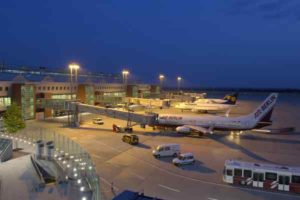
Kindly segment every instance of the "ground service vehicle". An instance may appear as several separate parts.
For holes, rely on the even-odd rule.
[[[195,163],[195,161],[194,157],[192,153],[180,153],[178,157],[173,159],[172,163],[177,166],[189,164],[191,164]]]
[[[127,135],[123,135],[122,140],[124,142],[128,143],[132,145],[137,145],[139,143],[139,139],[137,135],[131,135],[133,134],[129,135],[131,134],[125,134]]]
[[[153,149],[153,156],[155,156],[157,158],[170,156],[174,156],[175,157],[180,154],[180,148],[179,144],[160,144],[162,145],[158,145],[154,151]]]
[[[93,124],[103,125],[104,123],[102,119],[103,118],[96,118],[94,119],[93,120]]]
[[[113,123],[112,129],[113,127],[113,132],[122,133],[124,132],[131,133],[133,132],[133,128],[131,127],[122,127],[118,125],[114,124]]]
[[[262,164],[246,162],[234,160],[226,160],[223,175],[223,181],[228,183],[253,187],[261,188],[269,190],[280,191],[288,191],[298,193],[300,193],[300,167],[294,167],[277,165],[269,164]]]
[[[113,132],[118,132],[116,133],[125,132],[123,128],[121,126],[114,124],[113,123],[112,129],[113,127]]]

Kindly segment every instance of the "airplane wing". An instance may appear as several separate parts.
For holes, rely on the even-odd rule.
[[[184,125],[184,127],[190,128],[190,129],[198,131],[205,134],[209,133],[212,134],[213,132],[213,127],[211,127],[208,129],[200,126],[190,125]]]

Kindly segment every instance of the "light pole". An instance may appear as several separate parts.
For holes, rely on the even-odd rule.
[[[178,92],[180,92],[181,83],[182,79],[182,77],[178,76],[177,78],[177,82]]]
[[[123,83],[125,87],[127,85],[127,81],[129,73],[129,71],[127,70],[123,70],[122,72],[123,78]]]
[[[160,87],[161,92],[163,87],[163,82],[165,78],[166,77],[162,74],[159,75]]]
[[[71,100],[73,100],[74,92],[74,88],[73,73],[73,69],[75,72],[75,77],[76,91],[77,91],[78,88],[78,83],[77,85],[78,77],[78,71],[80,67],[79,65],[75,63],[70,63],[72,64],[69,64],[70,73],[71,89]],[[75,110],[73,112],[74,116],[73,114],[73,120],[71,115],[72,123],[76,124],[78,120],[77,112],[76,111],[76,107]],[[68,122],[70,125],[70,120],[69,115],[68,113]],[[75,101],[77,98],[77,92],[76,93],[76,96]]]
[[[73,74],[73,69],[75,72],[75,80],[76,90],[77,92],[78,82],[78,71],[80,67],[79,65],[75,63],[71,63],[69,66],[70,72],[71,88],[71,99],[73,99],[74,92],[73,88],[74,90]]]
[[[125,94],[126,97],[127,95],[127,88],[126,90],[127,86],[126,88],[127,84],[127,81],[129,73],[129,71],[124,69],[122,72],[123,82],[123,86]]]

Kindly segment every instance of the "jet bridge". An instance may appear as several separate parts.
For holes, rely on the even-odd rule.
[[[123,111],[107,108],[100,107],[96,106],[79,103],[71,103],[76,105],[75,111],[78,113],[86,112],[96,114],[103,115],[112,118],[120,119],[129,121],[134,122],[138,124],[151,126],[155,125],[156,120],[157,116],[156,114],[139,114],[127,111]]]
[[[154,126],[156,122],[157,114],[140,114],[132,112],[126,111],[117,110],[109,108],[107,108],[91,105],[81,103],[68,100],[61,100],[47,99],[43,105],[44,108],[58,109],[62,109],[70,111],[68,112],[74,117],[71,117],[71,121],[76,122],[74,123],[78,125],[79,119],[78,114],[81,113],[86,112],[94,114],[96,114],[118,119],[125,120],[129,122],[133,122],[137,124],[143,125]]]

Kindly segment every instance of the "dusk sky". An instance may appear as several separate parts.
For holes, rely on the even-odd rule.
[[[90,71],[113,72],[119,72],[126,66],[136,78],[149,82],[155,82],[159,73],[165,74],[168,84],[175,84],[176,75],[181,75],[184,79],[184,86],[217,87],[279,87],[300,88],[300,0],[189,0],[191,1],[157,0],[94,0],[84,1],[80,0],[66,1],[25,1],[9,0],[1,2],[0,11],[0,22],[1,26],[0,39],[0,59],[11,65],[46,66],[50,68],[66,67],[72,61],[78,62],[83,68]]]

